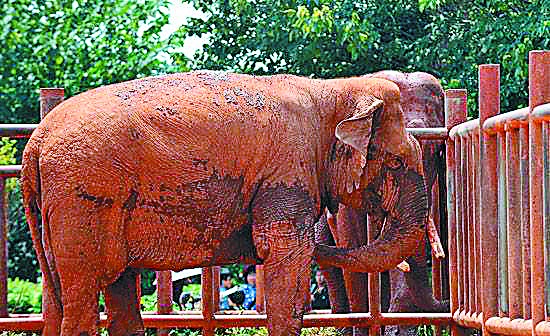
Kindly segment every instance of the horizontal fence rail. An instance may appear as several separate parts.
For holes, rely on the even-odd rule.
[[[339,328],[355,326],[368,328],[377,325],[393,325],[397,324],[410,325],[430,324],[435,325],[448,325],[452,323],[451,313],[384,313],[374,316],[370,313],[331,314],[329,310],[325,313],[309,314],[304,315],[304,328],[321,327],[335,327]],[[192,314],[180,312],[176,312],[172,314],[152,314],[142,313],[145,327],[162,329],[177,328],[194,328],[198,329],[207,327],[222,328],[245,327],[266,327],[267,318],[265,314],[249,314],[245,315],[227,314],[215,314],[212,319],[207,319],[199,312]],[[37,331],[42,329],[43,321],[41,314],[18,315],[14,314],[7,318],[0,318],[0,329],[5,330]],[[100,327],[107,327],[107,314],[100,313]]]

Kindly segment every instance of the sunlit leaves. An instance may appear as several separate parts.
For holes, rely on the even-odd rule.
[[[69,1],[17,0],[5,0],[0,5],[0,38],[3,42],[3,48],[0,54],[0,122],[29,122],[36,121],[38,117],[38,87],[65,86],[68,96],[97,86],[165,71],[166,65],[157,55],[166,49],[166,42],[159,39],[159,33],[163,26],[168,23],[167,1],[141,1],[117,0],[106,2],[80,0]]]

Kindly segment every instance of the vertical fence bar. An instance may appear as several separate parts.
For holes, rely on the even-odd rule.
[[[170,314],[172,311],[172,278],[171,271],[156,271],[157,281],[157,314]],[[159,336],[168,336],[170,332],[170,329],[158,329],[157,334]]]
[[[468,203],[468,166],[467,157],[468,141],[467,136],[462,136],[460,140],[461,172],[461,184],[462,188],[461,197],[461,236],[460,234],[462,244],[461,249],[461,255],[463,255],[462,263],[462,281],[463,287],[462,291],[463,297],[463,311],[469,311],[469,259],[468,246],[469,242],[468,219],[469,210]]]
[[[215,310],[213,306],[213,293],[214,295],[213,286],[213,282],[214,278],[213,273],[213,267],[206,267],[202,268],[201,285],[202,296],[201,300],[202,306],[202,313],[205,323],[202,334],[204,336],[213,336],[215,333],[215,329],[212,322],[214,317]]]
[[[265,313],[265,297],[264,266],[262,265],[257,265],[256,268],[256,291],[257,289],[256,296],[256,311],[259,313]]]
[[[498,181],[497,176],[497,148],[496,137],[484,132],[482,126],[486,119],[500,113],[500,82],[499,65],[479,65],[479,103],[481,142],[481,192],[480,196],[481,204],[480,221],[481,225],[482,277],[482,301],[483,321],[482,332],[484,336],[491,334],[486,330],[485,323],[489,317],[498,316],[498,260],[497,256],[498,247],[497,198]]]
[[[368,273],[368,297],[369,309],[370,313],[374,316],[378,316],[380,313],[380,273]],[[367,234],[367,240],[369,244],[375,240],[378,233],[375,225],[368,225]],[[380,334],[381,327],[378,325],[374,325],[369,328],[369,336],[375,336]]]
[[[530,235],[530,201],[529,178],[529,130],[528,126],[522,125],[519,130],[519,135],[520,139],[519,143],[520,159],[520,172],[521,194],[521,233],[522,255],[522,259],[523,303],[523,318],[527,320],[531,318],[531,258]]]
[[[432,256],[432,286],[433,294],[436,299],[441,300],[442,296],[441,266],[442,266],[441,260]],[[441,237],[440,221],[440,213],[439,194],[440,192],[439,183],[436,179],[433,188],[431,192],[432,202],[432,211],[434,223],[439,237]]]
[[[510,319],[514,319],[522,317],[522,299],[523,287],[521,271],[522,259],[521,250],[522,252],[521,239],[517,239],[521,236],[521,223],[520,178],[519,174],[520,170],[519,161],[519,129],[509,129],[506,133],[506,152],[508,156],[506,160],[507,168],[506,177],[508,190],[507,194],[508,202],[507,212],[508,236],[508,282],[509,286],[508,290],[509,314]]]
[[[467,151],[466,155],[467,159],[467,191],[468,189],[467,198],[467,213],[468,249],[466,253],[468,254],[468,296],[468,305],[469,315],[473,314],[475,307],[475,261],[474,263],[475,256],[474,252],[475,240],[475,236],[473,220],[474,209],[472,205],[474,204],[473,201],[474,185],[473,180],[474,176],[473,173],[474,167],[472,146],[473,142],[472,134],[471,133],[466,137]]]
[[[40,119],[42,119],[54,108],[64,100],[64,88],[40,88]]]
[[[219,293],[221,281],[221,267],[216,265],[213,269],[213,300],[213,311],[216,312],[219,310],[220,304],[220,293]]]
[[[462,225],[463,219],[463,196],[462,160],[461,150],[462,148],[461,142],[464,140],[457,134],[455,137],[455,148],[456,172],[455,178],[456,194],[456,200],[457,204],[456,211],[456,232],[457,250],[458,290],[458,308],[461,312],[465,308],[464,303],[464,294],[465,290],[464,281],[464,269],[463,267],[465,258],[463,252],[463,229]]]
[[[475,263],[476,267],[475,284],[475,310],[479,315],[481,311],[481,297],[482,293],[481,286],[481,248],[480,243],[481,239],[480,228],[480,189],[481,181],[480,174],[481,168],[479,164],[480,160],[480,137],[479,135],[480,131],[474,133],[473,152],[474,150],[474,167],[471,172],[475,175],[474,181],[475,185],[474,192],[474,221],[475,243]]]
[[[543,212],[544,238],[545,286],[545,296],[546,316],[546,320],[550,322],[550,203],[550,160],[549,145],[550,135],[548,127],[549,125],[547,121],[543,121],[542,124],[543,156]]]
[[[42,119],[56,106],[64,100],[64,88],[40,88],[40,115]],[[46,282],[43,280],[42,285],[43,294],[42,299],[42,313],[45,321],[50,321],[61,320],[63,316],[51,316],[50,314],[57,313],[55,309],[46,309],[50,305],[54,305],[53,298],[49,297],[47,293],[49,292],[46,286]],[[49,244],[50,242],[42,237],[45,252],[46,251],[51,251]],[[49,264],[53,264],[53,256],[51,252],[46,254],[46,259]],[[50,330],[56,330],[55,326]]]
[[[506,152],[506,138],[505,133],[499,132],[497,135],[497,154],[498,184],[498,245],[499,299],[499,316],[507,316],[509,310],[508,305],[508,275],[507,226],[507,200],[506,161],[507,157]]]
[[[7,234],[8,226],[8,204],[7,193],[5,187],[6,178],[0,176],[0,317],[8,317],[8,286],[7,282],[8,276],[8,266],[7,268],[8,258]]]
[[[458,276],[458,269],[457,260],[458,256],[457,249],[458,244],[457,239],[457,210],[456,206],[458,201],[455,190],[459,188],[456,185],[456,177],[458,169],[457,161],[456,144],[458,136],[453,139],[448,137],[446,146],[447,178],[447,208],[449,264],[450,291],[451,313],[453,314],[459,309]],[[465,121],[467,113],[466,102],[466,90],[445,90],[445,125],[448,130]],[[454,336],[461,334],[459,329],[454,323],[451,327],[451,335]]]
[[[431,258],[432,262],[432,288],[433,294],[435,299],[442,300],[442,281],[441,277],[442,263],[440,259],[434,257],[432,252]],[[440,199],[439,195],[440,195],[439,181],[436,179],[431,192],[432,202],[432,213],[434,222],[437,232],[438,236],[441,237],[440,218],[440,205],[439,203]],[[436,336],[442,336],[442,330],[440,326],[435,326],[434,332]]]
[[[533,324],[532,334],[535,335],[535,331],[536,325],[545,319],[544,303],[545,297],[543,232],[544,228],[542,203],[543,199],[543,186],[541,181],[543,174],[542,124],[530,118],[529,125],[529,145],[530,151],[529,155],[530,165],[530,213],[531,235],[531,308]],[[548,78],[550,78],[550,51],[531,51],[529,54],[529,103],[530,113],[537,106],[545,103],[550,102],[550,85],[548,85]]]

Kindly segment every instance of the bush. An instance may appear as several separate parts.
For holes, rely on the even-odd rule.
[[[8,279],[8,305],[9,313],[41,313],[42,288],[41,283],[34,283],[16,278],[14,279]]]

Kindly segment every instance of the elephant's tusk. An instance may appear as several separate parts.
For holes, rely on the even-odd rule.
[[[432,250],[432,254],[435,258],[440,259],[445,258],[445,253],[441,243],[439,235],[436,228],[435,223],[431,214],[427,218],[427,226],[426,228],[428,237]]]
[[[403,260],[400,264],[397,265],[397,269],[401,270],[401,271],[406,273],[410,272],[410,266],[407,261]]]

